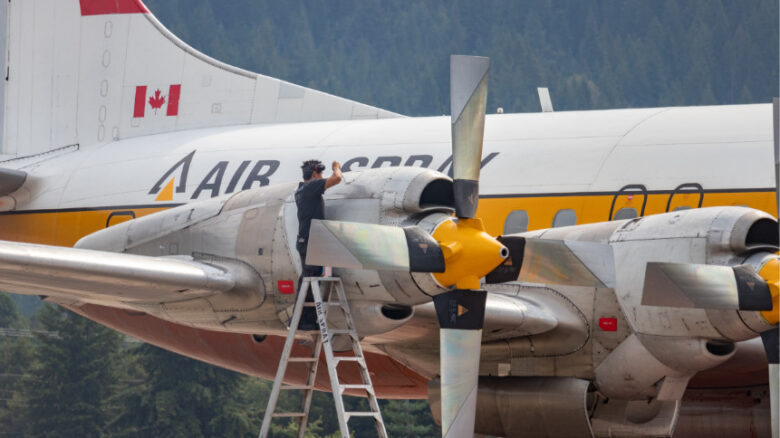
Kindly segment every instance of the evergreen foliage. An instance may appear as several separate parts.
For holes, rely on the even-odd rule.
[[[28,436],[45,437],[78,436],[83,437],[98,437],[103,435],[108,419],[108,409],[106,402],[113,390],[116,377],[117,356],[120,336],[115,332],[54,305],[46,305],[40,310],[39,320],[46,331],[59,333],[57,337],[43,335],[37,336],[33,362],[27,368],[28,372],[23,381],[24,393],[16,407],[17,413],[24,421]]]
[[[184,437],[247,436],[256,431],[253,427],[249,413],[238,402],[238,395],[244,380],[243,376],[221,368],[215,367],[145,344],[128,353],[141,368],[142,384],[132,384],[123,388],[116,400],[122,407],[117,417],[112,422],[112,436]]]
[[[492,59],[488,108],[504,107],[505,112],[539,111],[536,86],[549,87],[556,110],[770,102],[778,93],[778,1],[770,0],[735,1],[731,0],[605,0],[594,2],[575,0],[520,0],[511,2],[460,0],[334,0],[329,2],[254,0],[146,0],[148,6],[168,28],[192,46],[226,63],[408,115],[437,115],[449,113],[449,55],[455,53],[488,56]]]

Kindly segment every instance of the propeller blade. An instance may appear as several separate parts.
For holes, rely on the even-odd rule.
[[[780,429],[778,425],[780,424],[780,412],[778,412],[778,391],[780,387],[780,365],[778,365],[778,359],[780,347],[780,327],[776,327],[768,331],[763,332],[761,336],[769,364],[768,368],[769,376],[770,400],[771,413],[772,437],[777,438],[780,434]]]
[[[528,238],[508,235],[499,237],[500,242],[509,249],[510,257],[500,266],[486,276],[486,283],[500,283],[514,281],[534,283],[592,287],[614,287],[615,274],[613,253],[610,245],[598,243]]]
[[[776,189],[777,216],[780,216],[780,107],[779,109],[780,99],[776,98],[773,98],[773,120],[774,154],[775,169]]]
[[[778,344],[780,341],[778,338],[778,327],[768,332],[764,332],[773,334],[765,336],[762,332],[762,337],[769,361],[770,408],[772,413],[771,422],[773,438],[780,438],[780,407],[778,397],[778,392],[780,385],[780,367],[778,364]],[[774,147],[776,203],[777,211],[776,216],[780,216],[780,99],[773,97],[773,127]],[[778,309],[775,309],[775,318],[777,315]]]
[[[441,384],[442,436],[446,438],[465,437],[471,438],[474,434],[481,342],[487,292],[483,290],[456,290],[435,296],[434,303],[440,326],[440,364]]]
[[[479,189],[479,181],[485,120],[489,64],[489,58],[458,55],[452,55],[450,68],[451,130],[452,139],[454,194],[456,216],[461,217],[473,218],[477,208]]]
[[[772,296],[766,281],[747,265],[733,267],[716,265],[650,262],[647,263],[642,301],[643,305],[653,306],[710,309],[723,309],[767,311],[772,309]]]
[[[421,272],[444,272],[445,268],[444,256],[438,243],[427,233],[418,227],[398,227],[363,223],[320,220],[312,220],[307,251],[306,264],[347,268]]]

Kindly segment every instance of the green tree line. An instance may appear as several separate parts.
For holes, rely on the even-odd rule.
[[[34,337],[0,335],[0,438],[27,437],[256,437],[261,425],[263,412],[270,392],[271,382],[239,374],[178,355],[144,343],[130,340],[115,332],[55,305],[43,305],[29,318],[21,315],[9,294],[0,293],[0,328],[35,333]],[[440,436],[440,431],[434,423],[426,401],[381,401],[381,407],[390,436],[425,437]],[[307,437],[335,437],[340,436],[331,394],[317,391],[313,399]],[[297,437],[295,425],[290,420],[276,419],[272,425],[271,436],[279,438]],[[377,435],[370,419],[356,419],[349,422],[354,437],[373,437]],[[279,399],[279,411],[294,411],[298,409],[301,395],[285,391]],[[366,400],[349,396],[345,401],[349,410],[367,410]]]
[[[449,54],[469,54],[491,57],[491,70],[488,109],[503,107],[506,112],[539,111],[536,87],[549,87],[555,109],[563,110],[768,102],[778,94],[778,2],[774,0],[515,0],[341,0],[317,1],[295,0],[145,0],[163,24],[190,45],[223,62],[408,115],[437,115],[449,113]]]

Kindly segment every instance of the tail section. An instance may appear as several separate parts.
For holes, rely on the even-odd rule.
[[[0,88],[0,97],[4,102],[0,157],[32,155],[74,144],[84,146],[157,133],[227,125],[398,117],[393,113],[223,64],[191,48],[163,27],[140,0],[22,0],[0,3],[0,22],[7,22],[7,33],[0,32],[0,47],[6,54],[0,65],[7,77]]]

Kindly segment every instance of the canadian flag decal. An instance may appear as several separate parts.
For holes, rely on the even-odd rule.
[[[165,116],[178,116],[178,111],[179,101],[181,90],[181,84],[174,84],[169,86],[166,95],[161,89],[157,88],[148,93],[148,87],[144,85],[136,87],[133,118],[140,118],[144,117],[146,113],[146,106],[148,105],[155,115],[165,106]]]

